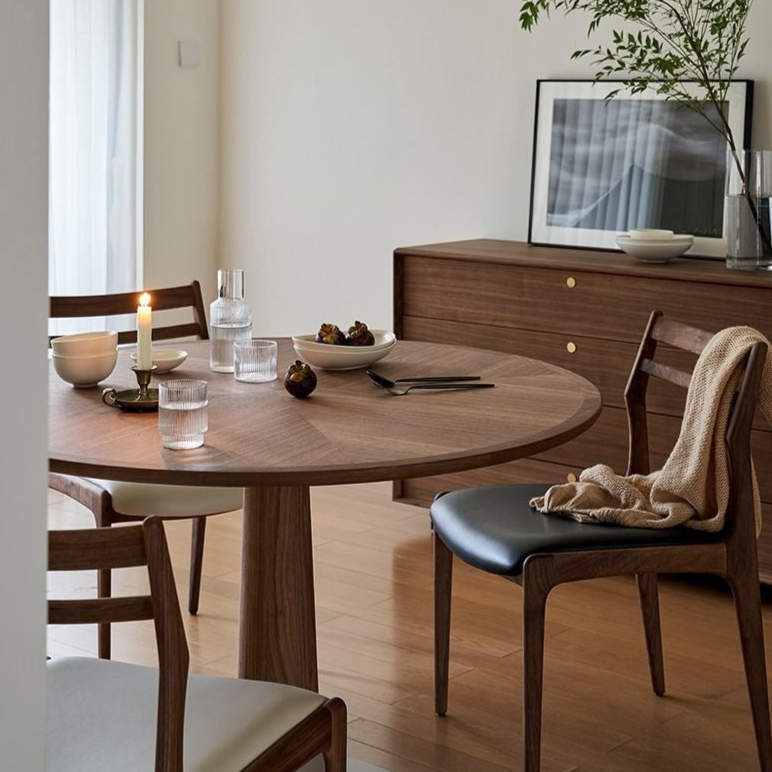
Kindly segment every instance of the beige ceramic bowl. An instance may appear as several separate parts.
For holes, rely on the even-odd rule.
[[[54,353],[52,357],[55,370],[60,378],[78,388],[84,388],[96,386],[100,381],[108,377],[114,370],[117,360],[117,349],[107,353],[88,356],[61,356]]]
[[[118,333],[114,331],[95,331],[61,336],[51,340],[51,349],[56,356],[88,356],[105,355],[113,352],[117,349]]]

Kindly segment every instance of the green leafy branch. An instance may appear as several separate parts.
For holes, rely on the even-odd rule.
[[[761,227],[752,197],[747,190],[745,175],[726,109],[728,90],[748,46],[747,23],[753,0],[521,0],[520,23],[524,30],[531,31],[544,16],[549,17],[553,11],[568,15],[579,11],[589,16],[587,34],[590,39],[608,19],[624,24],[624,30],[612,29],[610,43],[572,52],[571,59],[591,58],[596,69],[595,80],[619,78],[627,93],[638,94],[650,89],[665,99],[674,101],[702,116],[727,142],[742,182],[744,194],[770,250],[769,237]],[[622,88],[611,91],[607,98],[614,98]],[[683,81],[693,82],[688,90]]]

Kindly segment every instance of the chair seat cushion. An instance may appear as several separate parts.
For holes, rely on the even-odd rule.
[[[453,553],[471,565],[491,573],[518,576],[527,557],[535,553],[650,547],[712,542],[722,539],[722,534],[708,534],[685,528],[651,529],[580,523],[565,517],[541,514],[530,507],[530,499],[542,495],[550,486],[545,484],[524,484],[518,485],[477,487],[450,492],[437,497],[431,507],[431,516],[435,530]]]
[[[48,712],[46,772],[151,772],[154,768],[158,686],[157,669],[98,659],[68,657],[47,662]],[[291,729],[325,702],[326,698],[313,692],[275,683],[191,675],[188,682],[184,739],[184,772],[239,772]]]
[[[188,517],[219,514],[239,509],[243,506],[243,488],[148,484],[94,479],[88,480],[108,491],[112,495],[114,509],[121,514],[139,517],[154,515],[167,518],[174,517]]]

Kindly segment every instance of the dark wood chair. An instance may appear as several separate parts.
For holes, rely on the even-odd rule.
[[[161,519],[152,516],[142,523],[116,528],[49,532],[49,571],[108,570],[147,565],[150,595],[88,599],[49,600],[48,620],[52,624],[114,623],[146,619],[154,620],[159,663],[158,669],[86,657],[68,657],[47,661],[48,728],[47,733],[47,769],[58,772],[81,772],[86,769],[112,772],[194,772],[215,769],[219,772],[293,772],[315,757],[323,754],[326,772],[346,772],[346,706],[339,698],[327,699],[317,693],[275,683],[188,674],[189,655]]]
[[[474,488],[441,494],[431,507],[435,550],[435,712],[444,716],[447,710],[452,561],[454,554],[471,565],[506,578],[523,586],[524,722],[524,772],[539,772],[540,760],[544,632],[546,603],[550,590],[563,583],[618,575],[636,574],[653,688],[656,695],[664,695],[665,685],[656,576],[660,573],[702,573],[723,576],[733,590],[761,772],[772,772],[772,746],[761,611],[751,471],[750,434],[767,347],[757,343],[748,354],[726,432],[730,479],[729,504],[725,528],[715,535],[684,528],[654,530],[579,523],[569,519],[539,514],[530,508],[529,499],[545,492],[547,485],[517,485]],[[699,354],[713,335],[665,318],[657,311],[650,318],[624,394],[629,420],[629,473],[650,473],[645,399],[649,378],[660,378],[682,387],[689,387],[690,374],[654,361],[658,343]]]
[[[198,613],[206,522],[206,517],[239,509],[242,505],[243,490],[235,488],[199,488],[87,479],[51,473],[49,477],[49,487],[63,493],[79,502],[91,511],[98,527],[107,527],[120,522],[140,521],[150,515],[168,518],[193,518],[188,609],[191,614]],[[154,315],[153,341],[192,337],[207,340],[209,336],[201,290],[198,280],[188,285],[150,290]],[[83,296],[50,296],[50,319],[130,316],[135,317],[140,292],[118,294]],[[99,629],[99,657],[110,659],[110,625],[101,625]],[[192,321],[182,322],[175,318],[171,324],[160,324],[160,313],[179,310],[192,312]],[[99,596],[110,596],[110,571],[102,571],[99,575]],[[137,343],[136,329],[119,330],[118,344]]]

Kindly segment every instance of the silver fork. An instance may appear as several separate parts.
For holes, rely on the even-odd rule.
[[[380,386],[383,390],[395,396],[403,396],[414,390],[453,390],[457,391],[487,388],[491,388],[496,385],[492,383],[440,384],[435,383],[433,384],[416,384],[401,388]]]

